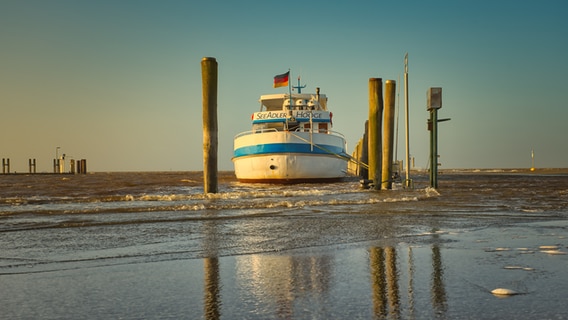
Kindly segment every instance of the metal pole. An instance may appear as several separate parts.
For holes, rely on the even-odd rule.
[[[437,114],[438,110],[435,108],[430,111],[431,130],[430,139],[431,150],[430,151],[430,166],[431,164],[430,173],[430,187],[437,189],[438,187],[437,175],[438,163],[438,156],[437,139],[438,141],[437,132],[438,123]]]
[[[405,70],[404,74],[405,88],[405,137],[406,141],[405,146],[406,150],[405,169],[405,176],[406,174],[405,185],[407,187],[412,187],[412,183],[410,179],[410,175],[409,174],[410,170],[409,161],[410,163],[409,140],[409,107],[408,76],[408,52],[405,55]]]

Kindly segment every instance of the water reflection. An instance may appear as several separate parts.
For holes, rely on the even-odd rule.
[[[372,284],[374,313],[379,318],[384,318],[388,313],[397,317],[401,316],[399,306],[400,302],[396,253],[395,249],[391,247],[382,248],[378,247],[374,247],[370,249],[370,263]]]
[[[256,318],[335,317],[339,315],[354,315],[365,318],[389,319],[435,317],[444,317],[447,311],[447,301],[443,263],[441,249],[437,244],[426,247],[391,246],[349,250],[340,254],[294,254],[290,255],[270,254],[257,254],[223,258],[212,257],[204,259],[204,319],[218,319],[223,316]]]
[[[221,302],[220,289],[220,276],[219,269],[220,269],[217,249],[218,245],[216,236],[217,232],[217,226],[215,222],[209,221],[204,224],[204,230],[205,240],[203,243],[205,247],[203,249],[207,257],[204,260],[204,317],[208,320],[220,319],[220,306]]]
[[[294,310],[299,306],[304,305],[306,301],[320,301],[310,307],[316,307],[320,305],[321,299],[329,292],[333,277],[333,257],[328,255],[316,256],[292,256],[270,255],[254,255],[240,258],[237,262],[237,270],[236,279],[243,291],[240,297],[244,303],[255,307],[254,313],[261,318],[268,316],[280,318],[290,318],[294,316]]]
[[[439,313],[446,313],[446,296],[445,289],[443,281],[443,266],[440,247],[437,245],[433,245],[432,248],[432,302],[434,309]]]
[[[370,249],[370,267],[371,271],[373,303],[375,316],[380,319],[385,318],[393,318],[397,319],[402,317],[401,310],[404,310],[404,318],[414,318],[415,312],[415,292],[420,292],[421,290],[416,291],[414,278],[420,278],[427,274],[425,268],[427,264],[421,264],[418,269],[419,273],[417,276],[415,266],[413,249],[409,247],[406,259],[407,269],[407,274],[401,275],[403,267],[402,263],[397,261],[397,253],[395,248],[391,247],[374,247]],[[444,282],[443,265],[440,248],[437,244],[431,247],[431,265],[432,269],[430,283],[430,288],[432,308],[434,313],[439,316],[445,314],[446,310],[446,296]],[[406,296],[406,306],[401,306],[402,302],[400,291],[404,284],[400,282],[403,276],[407,278],[406,285],[406,289],[408,292]]]
[[[211,320],[216,319],[220,319],[220,290],[219,267],[219,259],[216,257],[209,258],[204,258],[204,273],[205,271],[204,280],[205,293],[204,302],[204,311],[205,319]]]

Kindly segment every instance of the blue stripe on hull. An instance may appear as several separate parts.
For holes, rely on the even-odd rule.
[[[285,143],[275,143],[271,144],[264,144],[242,147],[234,150],[234,158],[245,156],[258,155],[264,154],[293,153],[320,154],[331,154],[346,155],[344,149],[340,147],[327,145],[314,145],[312,151],[312,146],[309,144]]]

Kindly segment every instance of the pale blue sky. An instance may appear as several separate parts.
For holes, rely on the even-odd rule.
[[[438,117],[453,119],[439,126],[439,148],[441,168],[498,168],[531,167],[530,150],[534,147],[536,167],[568,167],[568,93],[566,76],[568,72],[568,4],[564,0],[526,1],[348,1],[331,3],[327,1],[160,1],[0,0],[0,158],[10,158],[12,171],[27,171],[28,158],[37,158],[37,171],[51,171],[57,146],[70,157],[87,159],[89,171],[137,171],[202,170],[202,118],[200,61],[204,56],[215,57],[219,64],[219,169],[232,170],[232,136],[250,129],[250,113],[257,111],[259,95],[286,92],[286,88],[272,89],[272,76],[291,70],[293,80],[299,73],[311,92],[318,86],[329,98],[329,106],[334,114],[334,129],[346,135],[350,153],[362,135],[368,112],[368,78],[397,79],[403,108],[404,53],[409,53],[410,147],[417,167],[427,167],[429,137],[426,128],[426,90],[430,87],[443,87],[443,106]],[[404,111],[400,112],[398,160],[404,158]]]

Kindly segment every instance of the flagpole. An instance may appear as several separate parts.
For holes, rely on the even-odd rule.
[[[290,78],[291,80],[291,72],[289,67],[288,74],[288,81],[289,93],[290,105],[291,109],[293,105],[292,96],[292,88]]]

